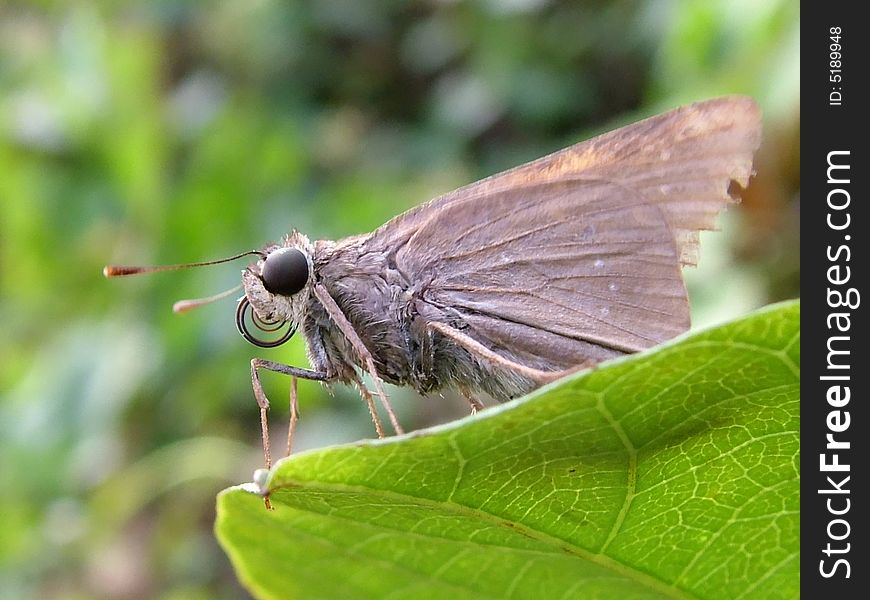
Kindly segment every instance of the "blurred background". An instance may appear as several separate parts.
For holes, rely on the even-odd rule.
[[[408,207],[441,193],[615,127],[685,103],[727,93],[752,94],[764,109],[764,144],[756,159],[758,175],[741,205],[721,218],[722,232],[702,237],[701,266],[688,273],[696,327],[721,321],[799,293],[799,2],[770,0],[572,2],[552,0],[422,1],[353,0],[214,2],[4,2],[0,8],[0,550],[0,598],[246,598],[212,533],[215,493],[244,480],[262,463],[257,412],[250,385],[249,360],[255,356],[306,366],[301,335],[279,349],[261,352],[240,339],[233,324],[232,298],[181,316],[170,312],[173,301],[216,293],[236,285],[245,262],[111,281],[101,277],[103,264],[173,263],[223,257],[277,240],[294,226],[316,240],[366,232]],[[317,385],[301,383],[300,450],[373,436],[369,417],[354,390],[338,385],[331,396]],[[409,430],[466,414],[465,402],[392,390],[395,405]],[[277,447],[286,429],[287,378],[264,374]]]

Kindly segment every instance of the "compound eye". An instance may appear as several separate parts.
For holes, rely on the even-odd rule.
[[[288,296],[297,293],[303,289],[308,279],[309,269],[307,258],[301,251],[295,248],[284,248],[272,252],[266,257],[261,274],[264,286],[270,293]]]

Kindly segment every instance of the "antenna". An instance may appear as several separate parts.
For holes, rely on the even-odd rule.
[[[189,268],[214,265],[229,262],[250,255],[257,255],[265,259],[265,255],[262,251],[251,250],[226,258],[207,261],[196,262],[170,265],[146,266],[132,266],[106,265],[103,269],[104,276],[108,278],[166,271],[179,270]]]
[[[256,255],[264,259],[266,255],[262,251],[251,250],[226,258],[213,260],[171,265],[145,266],[130,266],[106,265],[103,269],[104,277],[111,278],[157,272],[179,270],[189,268],[214,265],[229,262],[250,255]],[[183,313],[224,298],[238,291],[243,286],[239,285],[215,295],[203,298],[180,300],[173,305],[173,312],[178,313]]]
[[[233,294],[241,289],[243,285],[238,285],[226,291],[208,297],[193,299],[180,300],[174,303],[173,308],[173,312],[180,314],[198,308],[202,306],[225,298]]]

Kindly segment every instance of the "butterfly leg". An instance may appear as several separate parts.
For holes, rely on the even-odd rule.
[[[367,388],[362,380],[357,375],[354,382],[361,396],[366,403],[371,416],[379,439],[383,439],[385,435],[381,419],[377,412],[371,392]]]
[[[466,400],[469,404],[471,408],[471,414],[475,414],[487,407],[482,402],[473,396],[471,390],[462,385],[459,390],[462,395]]]
[[[555,380],[571,371],[561,371],[551,372],[532,368],[510,360],[500,355],[464,333],[446,324],[438,322],[428,322],[427,327],[443,335],[478,357],[488,361],[494,365],[517,373],[530,379],[540,385]]]
[[[291,440],[298,416],[298,405],[296,395],[296,378],[318,381],[330,381],[329,375],[325,372],[295,367],[262,359],[256,358],[251,360],[251,369],[252,385],[255,397],[260,410],[261,433],[262,437],[265,463],[265,468],[270,469],[272,465],[271,449],[267,415],[269,407],[269,401],[266,396],[259,378],[259,368],[291,376],[291,408],[290,427],[288,433],[288,454],[291,444]]]
[[[293,376],[291,377],[290,398],[290,406],[289,404],[290,416],[288,430],[286,453],[285,456],[290,456],[292,449],[292,443],[299,414],[297,388],[297,377]]]
[[[365,366],[365,370],[372,376],[376,392],[388,416],[396,434],[404,433],[393,410],[383,387],[383,383],[376,370],[373,357],[339,307],[324,286],[318,283],[313,286],[314,293],[336,325],[354,349]],[[373,421],[377,424],[379,419],[376,412],[373,408],[373,403],[369,406]],[[367,393],[367,389],[363,394],[364,400]],[[378,435],[383,438],[381,430]],[[361,391],[365,388],[360,386]]]

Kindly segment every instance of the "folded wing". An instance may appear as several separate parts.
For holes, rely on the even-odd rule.
[[[420,299],[465,328],[464,332],[510,359],[535,368],[556,369],[650,347],[689,328],[689,309],[680,266],[696,264],[698,231],[713,228],[716,215],[734,199],[732,181],[745,188],[752,171],[752,157],[760,142],[760,113],[752,99],[729,96],[689,106],[625,127],[452,192],[404,213],[374,232],[363,245],[392,255],[397,268],[420,288]]]

